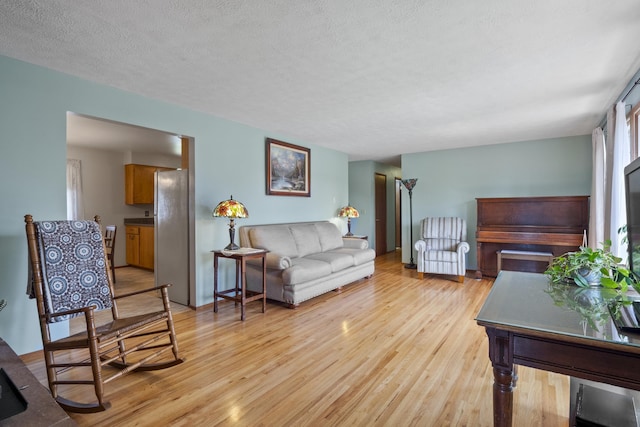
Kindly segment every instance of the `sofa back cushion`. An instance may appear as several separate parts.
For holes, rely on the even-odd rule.
[[[297,248],[298,256],[300,257],[321,252],[322,250],[320,243],[318,232],[314,224],[298,224],[289,226]]]
[[[323,252],[335,249],[342,248],[343,244],[342,236],[338,227],[334,224],[330,222],[319,222],[314,224],[317,230],[321,249]]]
[[[255,248],[265,249],[280,255],[294,258],[299,256],[297,246],[292,233],[288,225],[271,225],[267,226],[257,226],[249,230],[249,235],[251,242],[251,246]]]

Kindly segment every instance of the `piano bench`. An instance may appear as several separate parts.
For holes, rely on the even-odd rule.
[[[529,261],[545,261],[550,264],[554,257],[552,253],[546,252],[520,251],[518,250],[497,250],[497,272],[499,273],[502,268],[502,259],[524,260]]]

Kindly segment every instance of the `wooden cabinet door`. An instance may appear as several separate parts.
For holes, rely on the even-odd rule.
[[[144,268],[150,269],[154,270],[154,227],[144,226],[140,228],[139,252],[140,254],[139,262],[140,261],[139,265]]]
[[[139,238],[139,234],[134,234],[126,233],[126,260],[127,264],[135,266],[140,266]],[[129,229],[129,227],[126,228]]]
[[[154,173],[157,167],[144,165],[128,164],[125,167],[125,204],[153,204],[154,200]]]
[[[125,167],[125,204],[153,204],[155,195],[154,192],[154,174],[156,170],[160,171],[171,170],[175,170],[171,168],[134,164],[127,164]]]

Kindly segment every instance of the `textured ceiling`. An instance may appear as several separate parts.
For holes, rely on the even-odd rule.
[[[0,5],[0,54],[150,97],[240,122],[306,142],[346,152],[351,160],[397,161],[399,154],[505,142],[587,134],[597,125],[640,66],[640,3],[636,0],[539,0],[449,0],[445,1],[409,0],[280,0],[258,1],[226,0],[85,0],[1,0]]]

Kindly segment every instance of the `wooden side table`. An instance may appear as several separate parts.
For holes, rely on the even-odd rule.
[[[350,236],[344,235],[342,236],[343,238],[356,239],[367,240],[368,242],[368,236],[366,235],[352,235]]]
[[[266,312],[266,253],[269,251],[263,250],[241,250],[231,251],[214,250],[214,290],[214,312],[218,312],[218,297],[236,302],[241,304],[241,320],[245,321],[245,309],[246,303],[257,300],[262,299],[262,313]],[[236,266],[236,276],[235,287],[227,290],[218,291],[218,261],[220,257],[235,260]],[[262,292],[256,292],[247,289],[246,278],[246,262],[251,259],[262,259]]]

